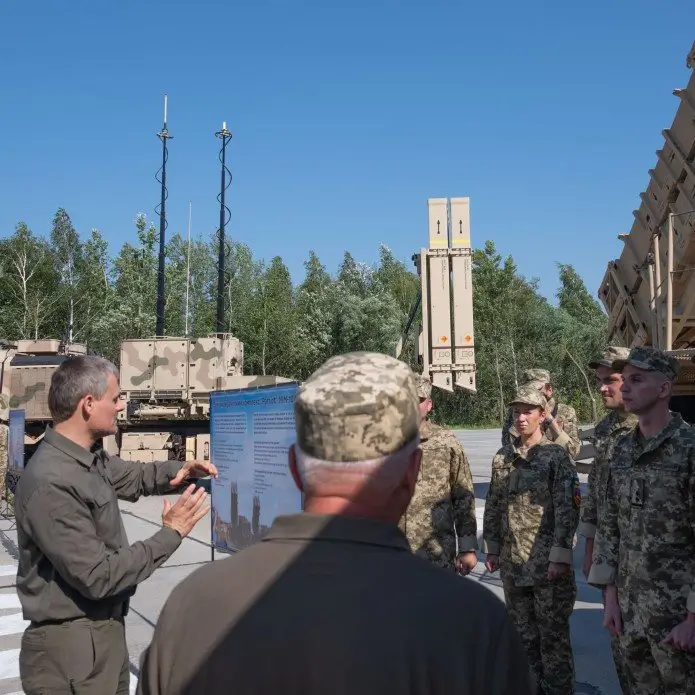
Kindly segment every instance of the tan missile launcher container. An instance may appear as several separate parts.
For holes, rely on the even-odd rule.
[[[458,198],[433,198],[428,200],[429,246],[412,257],[421,281],[420,296],[412,311],[401,340],[396,349],[396,356],[400,355],[406,337],[418,306],[422,304],[422,323],[418,340],[418,359],[422,366],[422,373],[429,378],[434,386],[452,392],[455,386],[476,392],[476,373],[473,310],[472,258],[470,234],[470,202],[468,197]]]
[[[598,293],[609,315],[610,342],[627,346],[652,345],[670,352],[680,360],[681,368],[671,408],[679,411],[692,423],[695,417],[695,341],[695,70],[685,89],[676,89],[673,93],[680,101],[671,127],[663,131],[664,145],[658,150],[655,167],[649,170],[649,181],[645,191],[641,193],[639,208],[633,212],[634,219],[630,233],[618,235],[624,244],[620,257],[609,263]],[[695,66],[695,43],[687,57],[686,64],[692,71]]]
[[[110,451],[119,451],[122,458],[129,460],[151,461],[176,458],[180,460],[209,459],[209,421],[210,395],[211,391],[269,385],[290,381],[282,377],[270,376],[252,376],[243,374],[244,356],[243,344],[230,333],[197,338],[161,338],[124,340],[121,345],[120,360],[120,387],[127,406],[119,415],[119,441],[106,443]]]

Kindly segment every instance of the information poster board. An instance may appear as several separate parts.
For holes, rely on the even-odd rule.
[[[261,540],[276,517],[281,515],[301,512],[302,500],[288,467],[288,449],[295,441],[294,401],[298,385],[294,382],[270,386],[211,393],[211,444],[212,460],[218,471],[218,479],[211,478],[212,546],[216,549],[225,552],[238,551]]]
[[[9,409],[8,439],[8,468],[23,469],[25,453],[24,445],[25,435],[25,413],[24,409]]]

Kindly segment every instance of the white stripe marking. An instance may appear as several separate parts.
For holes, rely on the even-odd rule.
[[[13,608],[21,608],[21,603],[16,593],[8,593],[4,594],[0,594],[0,610],[5,610]]]
[[[0,577],[9,576],[13,576],[17,574],[17,565],[0,565]]]
[[[0,680],[14,678],[19,678],[20,674],[19,667],[19,659],[20,649],[11,649],[9,650],[0,651]]]
[[[30,621],[24,620],[21,613],[16,613],[0,617],[0,636],[4,636],[22,633],[30,623]]]

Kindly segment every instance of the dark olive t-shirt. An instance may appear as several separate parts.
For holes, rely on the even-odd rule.
[[[233,694],[372,695],[402,694],[415,695],[526,695],[532,693],[526,655],[502,603],[491,591],[473,581],[434,566],[411,553],[406,539],[397,526],[364,519],[303,514],[278,518],[263,541],[230,557],[198,569],[174,589],[161,612],[151,645],[144,654],[137,692],[141,695],[222,695]]]

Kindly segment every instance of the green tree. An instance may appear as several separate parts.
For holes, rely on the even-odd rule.
[[[332,279],[314,251],[312,251],[304,264],[305,278],[296,291],[296,304],[298,351],[296,377],[304,380],[332,354],[332,334],[333,316],[336,304],[335,288]]]
[[[0,250],[4,291],[6,302],[3,306],[4,326],[9,338],[18,339],[36,339],[58,335],[62,335],[62,327],[56,319],[56,307],[61,295],[60,278],[54,267],[52,250],[46,240],[36,236],[25,223],[19,222],[14,233],[9,239],[2,240]]]
[[[61,315],[66,327],[66,340],[70,343],[74,342],[76,311],[76,306],[81,296],[78,292],[79,278],[84,266],[82,244],[69,216],[65,209],[61,207],[57,211],[54,217],[50,234],[54,263],[56,270],[60,278],[61,290],[56,300],[56,312]]]

